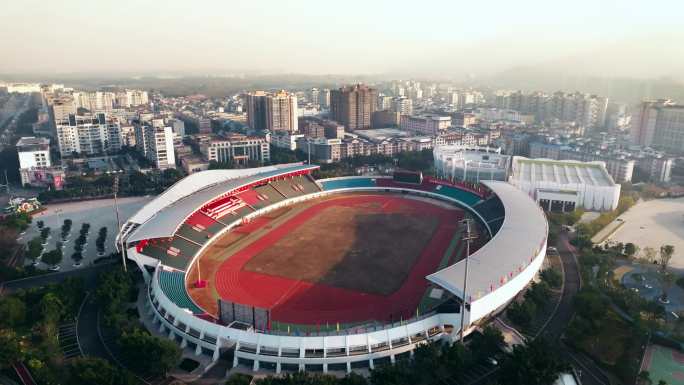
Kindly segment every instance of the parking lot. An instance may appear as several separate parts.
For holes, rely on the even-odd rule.
[[[44,250],[46,252],[54,249],[57,242],[61,240],[60,234],[62,225],[65,219],[71,219],[73,222],[71,230],[63,249],[64,258],[59,266],[62,271],[77,268],[71,258],[74,251],[74,242],[78,235],[83,223],[90,223],[90,230],[87,236],[87,242],[84,248],[81,266],[86,266],[94,262],[98,255],[96,245],[96,241],[100,227],[107,227],[107,235],[105,243],[105,256],[114,251],[114,242],[117,231],[117,225],[113,199],[107,199],[50,205],[46,206],[47,210],[35,216],[29,229],[19,238],[20,242],[27,243],[33,238],[39,236],[40,232],[36,224],[39,221],[43,221],[46,227],[50,227],[51,231]],[[122,224],[140,208],[153,197],[132,197],[119,199],[119,211]],[[37,268],[45,269],[49,267],[40,261]],[[29,264],[33,261],[27,260],[25,264]]]

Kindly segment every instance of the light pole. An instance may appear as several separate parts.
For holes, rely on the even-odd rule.
[[[469,260],[470,248],[471,241],[477,237],[471,234],[471,219],[467,218],[462,221],[465,226],[465,233],[463,239],[466,243],[465,266],[464,274],[463,291],[463,295],[461,319],[460,340],[461,344],[464,344],[465,316],[466,308],[466,303],[468,298],[467,293],[468,265]]]
[[[115,208],[117,224],[117,228],[119,239],[119,250],[121,254],[124,272],[127,272],[125,257],[125,252],[123,244],[123,237],[121,233],[121,227],[117,196],[119,185],[119,176],[115,175],[113,183],[113,188]]]

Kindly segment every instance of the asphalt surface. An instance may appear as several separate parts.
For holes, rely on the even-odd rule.
[[[61,272],[52,273],[9,281],[0,284],[0,293],[10,293],[17,290],[35,287],[40,287],[61,282],[68,278],[83,278],[86,290],[93,290],[97,285],[97,278],[100,273],[112,269],[116,267],[118,261],[105,262],[95,265],[87,266],[79,269]]]
[[[574,249],[570,244],[567,232],[562,232],[559,236],[556,246],[559,252],[563,266],[564,272],[564,287],[563,296],[556,312],[547,326],[544,332],[545,336],[555,342],[559,342],[561,356],[574,366],[580,376],[580,379],[583,385],[593,385],[610,384],[610,380],[598,366],[588,357],[584,354],[568,347],[559,340],[567,326],[570,322],[574,313],[573,306],[574,297],[581,287],[582,283],[577,258],[574,253]]]

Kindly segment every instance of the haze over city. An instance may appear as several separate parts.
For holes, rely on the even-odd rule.
[[[485,76],[522,67],[571,75],[640,78],[681,77],[684,55],[680,44],[684,37],[681,28],[682,5],[675,1],[653,1],[647,5],[639,1],[575,1],[569,4],[546,1],[449,2],[365,1],[326,2],[322,1],[169,1],[164,3],[128,1],[101,2],[70,0],[55,2],[29,1],[4,1],[0,35],[6,37],[0,40],[0,73],[65,74],[199,74],[220,75],[278,73],[325,74],[389,74],[403,76],[428,76],[434,78]]]
[[[38,385],[684,385],[684,4],[674,0],[492,0],[486,1],[326,0],[0,0],[0,267],[0,384]]]

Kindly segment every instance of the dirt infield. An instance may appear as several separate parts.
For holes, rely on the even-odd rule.
[[[348,206],[335,204],[324,208],[314,217],[290,232],[271,246],[251,258],[243,268],[247,271],[277,276],[381,295],[388,295],[398,290],[433,234],[439,222],[439,218],[420,213],[411,205],[397,207],[395,212],[382,212],[382,206],[374,210],[365,205]]]
[[[336,322],[389,321],[413,316],[428,284],[424,277],[435,270],[457,237],[458,222],[463,216],[463,211],[391,194],[340,194],[303,203],[274,218],[261,217],[236,231],[244,235],[241,239],[223,243],[219,240],[200,258],[200,266],[210,286],[205,289],[189,289],[190,296],[208,312],[215,314],[217,298],[271,310],[271,321],[301,324],[332,324]],[[196,273],[194,265],[189,273],[193,278]],[[218,243],[228,246],[222,250]]]

